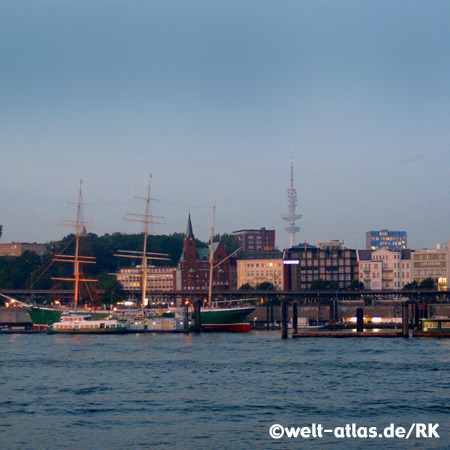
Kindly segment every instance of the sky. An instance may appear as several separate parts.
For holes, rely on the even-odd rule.
[[[153,227],[156,234],[184,233],[190,212],[195,236],[206,241],[211,233],[212,207],[216,204],[215,231],[222,234],[244,229],[275,228],[278,247],[285,248],[290,242],[281,215],[287,212],[287,192],[292,151],[299,212],[297,243],[340,240],[352,248],[365,248],[365,231],[385,229],[407,231],[409,248],[431,248],[450,239],[448,200],[450,196],[450,2],[444,0],[142,0],[3,0],[0,4],[0,221],[4,232],[0,242],[50,242],[72,232],[60,223],[75,218],[79,187],[82,179],[85,219],[95,234],[141,232],[141,224],[124,220],[128,213],[143,213],[145,204],[135,197],[145,196],[151,173],[152,213],[165,219]]]

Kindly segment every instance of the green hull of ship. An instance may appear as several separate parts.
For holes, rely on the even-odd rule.
[[[201,310],[201,321],[202,325],[224,325],[239,324],[248,323],[247,316],[252,313],[255,309],[255,307],[250,307],[246,308],[226,309]]]
[[[59,321],[63,312],[64,311],[59,310],[55,310],[50,308],[41,308],[32,306],[26,309],[30,316],[33,325],[42,326],[47,326]],[[84,315],[88,314],[94,319],[104,319],[111,314],[108,312],[83,311],[79,311],[79,313]],[[74,313],[77,314],[77,312]]]

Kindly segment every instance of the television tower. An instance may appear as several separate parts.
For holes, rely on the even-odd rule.
[[[295,234],[300,231],[300,227],[295,226],[295,221],[303,217],[297,213],[297,194],[296,190],[293,186],[293,153],[291,150],[290,178],[290,187],[287,189],[288,209],[289,212],[281,216],[283,219],[289,222],[289,226],[285,227],[286,232],[290,235],[290,247],[293,247],[295,244]]]

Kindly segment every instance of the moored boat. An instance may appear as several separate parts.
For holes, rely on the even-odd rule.
[[[53,323],[51,326],[47,327],[47,333],[52,334],[58,333],[65,334],[120,334],[129,332],[129,328],[126,323],[112,318],[108,318],[101,320],[94,320],[90,315],[68,314],[65,313],[61,316],[60,321]]]
[[[247,332],[251,330],[251,326],[247,318],[257,307],[250,306],[248,307],[220,308],[208,308],[200,310],[201,327],[202,331],[213,331],[236,332]]]
[[[420,330],[414,332],[412,336],[419,337],[435,337],[450,338],[450,317],[434,317],[432,318],[424,318],[420,320],[421,324],[420,326]]]

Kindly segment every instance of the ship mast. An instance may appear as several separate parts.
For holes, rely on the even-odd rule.
[[[213,241],[214,237],[215,217],[215,205],[214,203],[213,210],[213,216],[211,234],[210,244],[209,261],[210,266],[209,271],[209,278],[208,301],[208,306],[211,307],[212,303],[213,278],[214,260],[214,256]]]
[[[145,308],[147,291],[148,267],[148,260],[162,260],[169,261],[168,254],[154,253],[147,252],[147,241],[149,232],[153,232],[153,230],[149,230],[149,224],[164,224],[163,217],[151,215],[150,203],[153,199],[150,197],[151,187],[151,181],[152,175],[150,175],[148,185],[146,197],[134,197],[137,199],[145,201],[145,214],[136,214],[128,213],[126,219],[129,221],[139,222],[144,224],[143,239],[143,247],[142,252],[118,250],[122,253],[115,256],[121,257],[136,258],[137,256],[141,256],[141,271],[140,275],[141,279],[141,307],[143,312]]]
[[[63,262],[69,262],[73,263],[74,269],[74,278],[52,278],[53,280],[66,281],[74,281],[74,309],[77,309],[80,295],[79,285],[81,281],[86,282],[96,282],[96,279],[84,279],[80,267],[81,264],[95,264],[95,257],[79,256],[80,238],[85,237],[87,232],[86,229],[90,227],[90,223],[84,221],[83,214],[83,206],[89,205],[82,202],[82,180],[80,180],[80,186],[78,198],[78,202],[69,202],[69,204],[73,204],[77,206],[77,216],[76,221],[65,221],[60,224],[64,226],[75,227],[75,250],[74,255],[68,255],[62,254],[56,255],[54,261]]]

